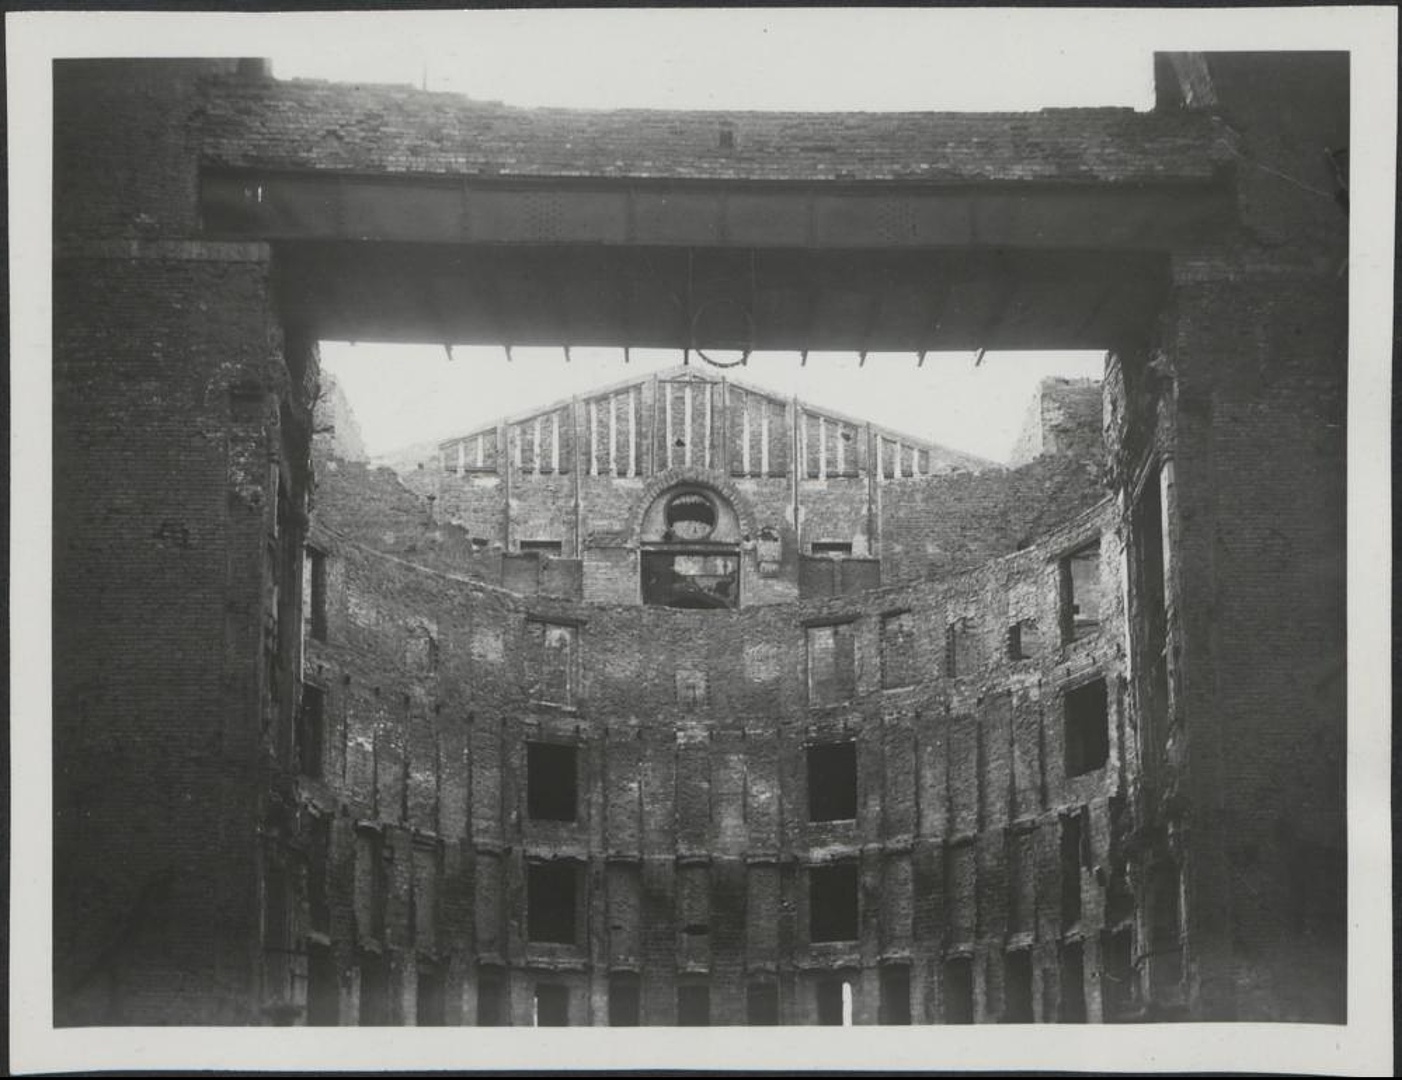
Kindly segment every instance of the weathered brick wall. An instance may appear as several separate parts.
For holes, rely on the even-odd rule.
[[[252,247],[154,242],[124,257],[75,255],[57,261],[54,279],[54,648],[56,1017],[60,1023],[253,1021],[248,942],[258,934],[253,881],[258,794],[247,778],[261,760],[260,645],[265,609],[262,555],[272,526],[278,393],[285,385],[278,328],[268,313],[266,254]]]
[[[904,480],[878,486],[880,551],[884,582],[910,581],[962,571],[1024,546],[1066,518],[1093,505],[1104,497],[1103,469],[1093,461],[1079,456],[1046,455],[1018,468]]]
[[[1112,472],[1129,499],[1146,468],[1161,479],[1166,536],[1168,705],[1145,762],[1141,877],[1158,861],[1181,871],[1186,908],[1178,928],[1187,965],[1182,985],[1148,988],[1204,1017],[1339,1021],[1345,1017],[1346,866],[1345,789],[1345,415],[1347,355],[1347,220],[1325,152],[1348,145],[1348,57],[1341,53],[1291,57],[1246,54],[1210,56],[1206,64],[1221,132],[1236,162],[1242,232],[1216,251],[1174,259],[1172,298],[1151,348],[1127,348],[1106,383]]]
[[[1011,467],[1021,466],[1045,453],[1073,456],[1085,460],[1104,460],[1104,444],[1101,437],[1103,403],[1100,380],[1051,377],[1041,381],[1031,398],[1020,434],[1009,460]]]
[[[250,960],[261,941],[259,828],[287,740],[289,679],[297,636],[287,625],[286,607],[296,574],[275,587],[289,550],[300,550],[314,349],[285,340],[273,310],[269,251],[265,245],[206,243],[198,238],[196,151],[188,126],[202,77],[234,68],[234,61],[104,63],[61,60],[55,64],[54,471],[54,1008],[58,1024],[260,1022],[261,972]]]
[[[785,1019],[812,1023],[818,983],[829,972],[856,972],[856,1020],[877,1021],[877,956],[909,964],[916,1019],[936,1019],[943,949],[966,943],[996,980],[1011,892],[1060,936],[1058,812],[1067,807],[1100,806],[1124,785],[1121,711],[1111,704],[1112,748],[1105,769],[1064,777],[1060,689],[1094,671],[1118,679],[1118,545],[1108,503],[1032,547],[957,578],[813,602],[708,612],[519,597],[380,555],[317,530],[334,563],[327,645],[309,645],[310,676],[329,688],[326,781],[305,790],[329,809],[343,802],[389,829],[420,829],[474,854],[472,922],[439,920],[439,957],[448,956],[450,1000],[473,1023],[477,964],[501,962],[511,969],[513,1022],[528,1024],[536,981],[569,986],[571,1023],[607,1023],[607,971],[641,967],[644,1022],[674,1022],[678,979],[703,978],[711,988],[712,1022],[743,1022],[747,978],[768,966],[778,976]],[[1098,636],[1063,647],[1053,632],[1040,660],[1009,660],[1006,625],[1019,617],[1060,625],[1060,551],[1101,535],[1104,619]],[[525,936],[524,866],[534,858],[578,859],[582,893],[578,945],[544,945]],[[860,860],[861,926],[855,944],[809,944],[808,865],[834,857]],[[804,747],[810,739],[856,738],[860,781],[857,817],[850,822],[808,822]],[[535,737],[579,746],[579,813],[574,823],[534,821],[525,813],[525,741]],[[577,624],[576,704],[567,710],[532,703],[528,616]],[[854,692],[844,705],[810,706],[805,622],[854,618]],[[931,870],[962,835],[978,846],[966,916],[917,915]],[[908,610],[915,628],[910,686],[883,688],[880,613]],[[975,663],[955,680],[945,676],[945,627],[954,612],[977,615]],[[420,625],[434,628],[439,662],[433,673],[405,666],[403,645]],[[1008,866],[1002,835],[1013,819],[1053,855]],[[970,760],[956,768],[943,747],[951,731],[963,730]],[[404,955],[403,993],[413,1006],[408,923],[395,930]],[[1087,866],[1085,924],[1104,922]],[[357,955],[350,940],[335,943],[349,988]],[[1035,969],[1052,986],[1057,957],[1043,949]],[[982,1000],[980,1016],[996,1020],[1004,1005],[996,993]],[[1108,833],[1089,840],[1097,860],[1109,864]],[[965,825],[944,806],[973,807]],[[699,700],[679,697],[682,685],[701,687]],[[950,925],[969,925],[967,941],[951,937]],[[1054,1015],[1050,990],[1037,1014]],[[420,775],[417,819],[411,778]]]

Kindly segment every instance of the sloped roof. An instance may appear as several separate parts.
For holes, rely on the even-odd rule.
[[[736,389],[783,404],[790,400],[781,393],[728,377],[722,377],[689,365],[678,365],[667,369],[608,384],[575,396],[558,399],[523,412],[511,414],[492,424],[475,427],[469,431],[437,441],[440,449],[450,447],[463,440],[495,431],[498,422],[508,426],[523,423],[567,407],[577,398],[584,401],[601,399],[645,384],[655,378],[661,381],[687,380],[714,384],[724,382]],[[926,438],[899,432],[875,422],[824,407],[814,406],[799,399],[793,399],[806,414],[857,427],[869,425],[876,434],[909,447],[929,451],[947,464],[972,471],[1002,467],[997,463],[970,453],[950,448]]]

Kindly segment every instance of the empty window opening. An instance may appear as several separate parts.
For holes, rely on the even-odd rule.
[[[974,991],[972,961],[970,957],[953,957],[944,962],[942,976],[942,1010],[944,1022],[954,1024],[970,1024],[974,1022]]]
[[[1103,767],[1108,760],[1109,742],[1108,707],[1105,680],[1099,679],[1067,691],[1064,696],[1065,765],[1067,776],[1080,775]]]
[[[1175,1000],[1182,977],[1181,904],[1181,875],[1173,862],[1164,862],[1155,867],[1151,879],[1149,971],[1154,998],[1162,1002]]]
[[[530,862],[527,868],[528,940],[532,942],[570,944],[576,944],[576,910],[577,868],[572,862]]]
[[[879,1023],[889,1025],[909,1025],[912,1021],[909,967],[903,964],[884,965],[880,972],[880,994]]]
[[[326,554],[310,545],[304,549],[304,606],[306,633],[311,639],[323,641],[327,638]]]
[[[378,956],[366,956],[360,961],[359,1026],[383,1026],[390,1023],[388,973],[386,961]]]
[[[367,829],[357,833],[356,875],[357,883],[357,920],[370,940],[383,940],[385,929],[387,879],[383,838],[378,831]]]
[[[974,637],[972,623],[965,617],[948,625],[946,635],[946,676],[952,678],[970,674],[974,668]]]
[[[753,1026],[771,1026],[778,1025],[780,1021],[779,1010],[779,992],[777,983],[772,981],[755,981],[747,986],[746,1023]]]
[[[1060,990],[1058,1020],[1063,1023],[1085,1023],[1087,1019],[1085,996],[1084,963],[1084,952],[1081,942],[1072,942],[1063,946],[1060,955]]]
[[[703,984],[682,984],[677,990],[678,1026],[710,1026],[710,1000],[709,987]]]
[[[325,693],[321,688],[305,683],[302,688],[301,707],[298,713],[296,732],[297,765],[302,775],[312,778],[320,778],[323,772]]]
[[[332,950],[326,945],[311,944],[308,952],[307,1026],[335,1026],[339,1024],[339,979]]]
[[[542,983],[536,985],[533,1006],[533,1025],[540,1027],[569,1026],[569,994],[567,986],[556,984]]]
[[[577,638],[577,628],[572,625],[543,622],[531,620],[527,627],[531,650],[531,697],[538,702],[568,707],[574,706],[574,696]]]
[[[416,1026],[443,1026],[445,1022],[445,1004],[444,983],[442,970],[436,965],[420,964],[417,973]]]
[[[883,689],[889,689],[910,686],[916,681],[915,656],[915,632],[913,616],[909,611],[883,615],[881,622],[881,668]]]
[[[476,1018],[477,1026],[491,1027],[506,1025],[505,993],[505,980],[502,972],[496,968],[484,968],[479,970],[477,993]]]
[[[1132,963],[1131,936],[1127,928],[1106,936],[1102,944],[1102,960],[1103,970],[1101,984],[1103,1019],[1107,1022],[1130,1020],[1135,998],[1135,975]]]
[[[1084,809],[1062,816],[1059,844],[1061,873],[1061,918],[1063,929],[1068,928],[1080,920],[1082,911],[1082,868],[1085,863],[1083,848],[1088,840],[1084,828]]]
[[[737,607],[739,600],[739,558],[732,553],[709,551],[682,552],[664,551],[644,551],[641,557],[643,602],[647,605],[687,609],[720,609]]]
[[[808,627],[807,646],[810,704],[817,706],[839,704],[850,700],[855,692],[855,660],[853,627],[851,623]]]
[[[328,898],[327,879],[330,849],[330,818],[324,814],[314,814],[310,817],[307,868],[308,926],[313,932],[330,933],[330,907]]]
[[[810,546],[811,555],[818,557],[848,557],[852,556],[853,546],[851,542],[833,541],[813,541]]]
[[[1159,471],[1155,470],[1146,481],[1135,504],[1132,519],[1132,549],[1137,570],[1137,595],[1139,602],[1139,615],[1145,631],[1145,645],[1151,653],[1162,649],[1166,626],[1166,587],[1161,485]]]
[[[814,867],[809,870],[810,890],[810,941],[815,942],[840,941],[855,941],[858,937],[858,875],[856,862],[840,862],[831,865]]]
[[[1033,659],[1040,655],[1043,649],[1042,636],[1035,620],[1025,619],[1011,625],[1008,630],[1007,651],[1009,659],[1016,660]]]
[[[1078,640],[1092,635],[1098,631],[1100,622],[1100,544],[1098,540],[1073,552],[1061,561],[1061,581],[1063,612],[1063,636],[1066,641]]]
[[[707,539],[713,533],[718,519],[716,507],[710,498],[700,492],[688,491],[671,496],[664,509],[664,540],[692,542]]]
[[[856,744],[852,741],[813,745],[807,747],[807,772],[809,820],[815,822],[855,820],[857,813],[857,767]]]
[[[577,748],[573,746],[539,742],[527,742],[527,812],[530,819],[569,822],[575,821],[577,814]]]
[[[1004,971],[1004,1002],[1003,1023],[1033,1023],[1033,995],[1031,954],[1029,950],[1017,950],[1005,954]]]
[[[519,549],[522,554],[536,554],[540,556],[549,556],[558,557],[562,555],[563,549],[562,540],[551,540],[538,539],[534,540],[520,540]]]
[[[611,975],[609,981],[608,1022],[610,1026],[639,1026],[641,1019],[641,1007],[640,978],[634,973],[616,973]]]
[[[853,984],[849,978],[839,976],[820,979],[816,987],[817,1020],[819,1025],[836,1026],[851,1026],[853,1007]]]

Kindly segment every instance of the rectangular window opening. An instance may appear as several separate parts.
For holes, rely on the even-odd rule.
[[[528,940],[533,942],[576,945],[576,903],[578,868],[571,862],[557,861],[553,862],[531,862],[527,867]]]
[[[519,540],[519,549],[522,554],[528,554],[533,553],[539,556],[547,556],[558,557],[562,555],[563,549],[563,544],[561,540],[523,540]]]
[[[609,978],[608,1021],[610,1026],[639,1026],[641,1019],[641,998],[639,977],[632,973],[614,973]]]
[[[851,622],[809,627],[807,631],[807,649],[810,705],[819,706],[838,704],[851,700],[855,692],[855,656],[853,627]]]
[[[911,612],[900,612],[883,616],[881,623],[881,667],[883,689],[889,689],[910,686],[916,681],[915,654],[915,629]]]
[[[810,553],[816,557],[848,557],[852,556],[853,546],[851,542],[826,541],[813,541],[810,546]]]
[[[779,1007],[779,993],[777,983],[772,981],[754,981],[747,986],[747,1024],[754,1026],[774,1026],[780,1024]]]
[[[1102,989],[1103,1017],[1106,1022],[1125,1021],[1131,1019],[1135,997],[1135,976],[1132,960],[1130,930],[1124,929],[1105,936],[1102,945]]]
[[[308,921],[311,930],[323,933],[330,933],[330,909],[327,884],[330,852],[330,817],[326,814],[318,813],[311,816],[309,826],[309,838],[307,868]]]
[[[567,987],[559,984],[541,983],[536,985],[534,997],[534,1026],[542,1027],[569,1026],[569,993]]]
[[[853,984],[850,978],[843,976],[821,978],[816,987],[817,1020],[819,1025],[832,1026],[851,1026],[853,1005]]]
[[[961,618],[949,624],[946,633],[945,665],[947,678],[955,678],[970,674],[974,669],[974,636],[972,623],[968,618]]]
[[[1008,658],[1014,660],[1033,659],[1040,655],[1043,649],[1043,643],[1038,624],[1033,619],[1024,619],[1008,627],[1007,648]]]
[[[1084,810],[1079,810],[1061,817],[1061,831],[1059,840],[1061,875],[1061,920],[1063,929],[1068,928],[1080,920],[1082,911],[1082,886],[1083,846],[1086,840],[1084,832]]]
[[[533,700],[543,703],[573,708],[576,673],[577,643],[577,628],[573,625],[532,620],[528,622],[527,631],[531,646],[531,695]]]
[[[677,990],[678,1026],[710,1026],[710,1000],[709,987],[703,984],[682,984]]]
[[[297,765],[301,774],[310,778],[320,778],[323,774],[325,693],[322,688],[309,684],[303,684],[296,730]]]
[[[333,953],[329,946],[313,943],[308,950],[307,1026],[337,1026],[339,1022],[339,980]]]
[[[1018,950],[1005,953],[1004,974],[1004,1023],[1033,1023],[1033,996],[1031,950]]]
[[[360,971],[359,1026],[383,1026],[389,1024],[389,992],[387,964],[382,957],[367,955],[361,959]]]
[[[912,1023],[910,984],[910,968],[903,964],[890,964],[882,967],[880,973],[880,1008],[879,1023],[889,1025],[908,1025]]]
[[[1064,726],[1066,775],[1071,776],[1081,775],[1103,767],[1108,759],[1109,743],[1108,703],[1105,679],[1098,679],[1064,692]]]
[[[439,966],[421,963],[417,970],[416,1026],[443,1026],[445,1022],[445,999],[443,974]]]
[[[835,742],[807,746],[807,772],[809,820],[815,822],[855,820],[857,813],[857,764],[856,745],[854,741]]]
[[[506,1025],[505,992],[505,980],[500,968],[479,968],[477,995],[476,1018],[477,1026],[490,1027]]]
[[[1085,998],[1084,957],[1083,945],[1079,942],[1065,944],[1061,949],[1060,996],[1058,1018],[1061,1023],[1085,1023],[1087,1019]]]
[[[972,1024],[974,1020],[974,992],[972,959],[966,956],[948,958],[943,965],[942,994],[943,1018],[945,1023],[956,1024]]]
[[[810,942],[855,941],[858,937],[858,876],[856,863],[849,861],[813,867],[809,871],[810,893]]]
[[[643,604],[684,609],[722,609],[738,607],[740,583],[738,556],[730,552],[697,550],[693,551],[645,551],[640,554]]]
[[[1096,633],[1100,624],[1101,590],[1100,579],[1100,543],[1098,539],[1063,558],[1061,562],[1061,574],[1063,637],[1068,642],[1088,637]]]
[[[316,548],[308,546],[304,549],[305,610],[306,632],[310,638],[322,642],[327,641],[326,554]]]
[[[569,822],[577,819],[577,748],[573,746],[530,741],[527,745],[527,811],[529,819]]]

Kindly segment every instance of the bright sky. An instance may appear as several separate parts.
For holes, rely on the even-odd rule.
[[[414,346],[322,342],[322,366],[343,385],[371,456],[430,440],[443,439],[588,389],[681,364],[679,351],[634,350],[626,366],[620,350],[574,348],[567,364],[560,349],[513,348],[511,363],[499,348],[455,347],[450,361],[442,345]],[[987,352],[976,366],[974,353],[930,353],[919,368],[914,354],[869,354],[864,368],[853,353],[810,353],[805,366],[794,352],[755,354],[748,365],[728,372],[733,378],[998,461],[1007,461],[1036,382],[1047,375],[1101,377],[1103,352]],[[701,372],[720,373],[693,356],[691,362]]]
[[[519,105],[764,110],[1031,110],[1051,106],[1122,105],[1144,110],[1152,106],[1152,39],[1106,45],[1111,23],[1090,13],[996,9],[665,9],[396,12],[378,24],[363,16],[320,23],[312,49],[303,36],[291,34],[256,54],[272,58],[276,77],[406,83]]]

